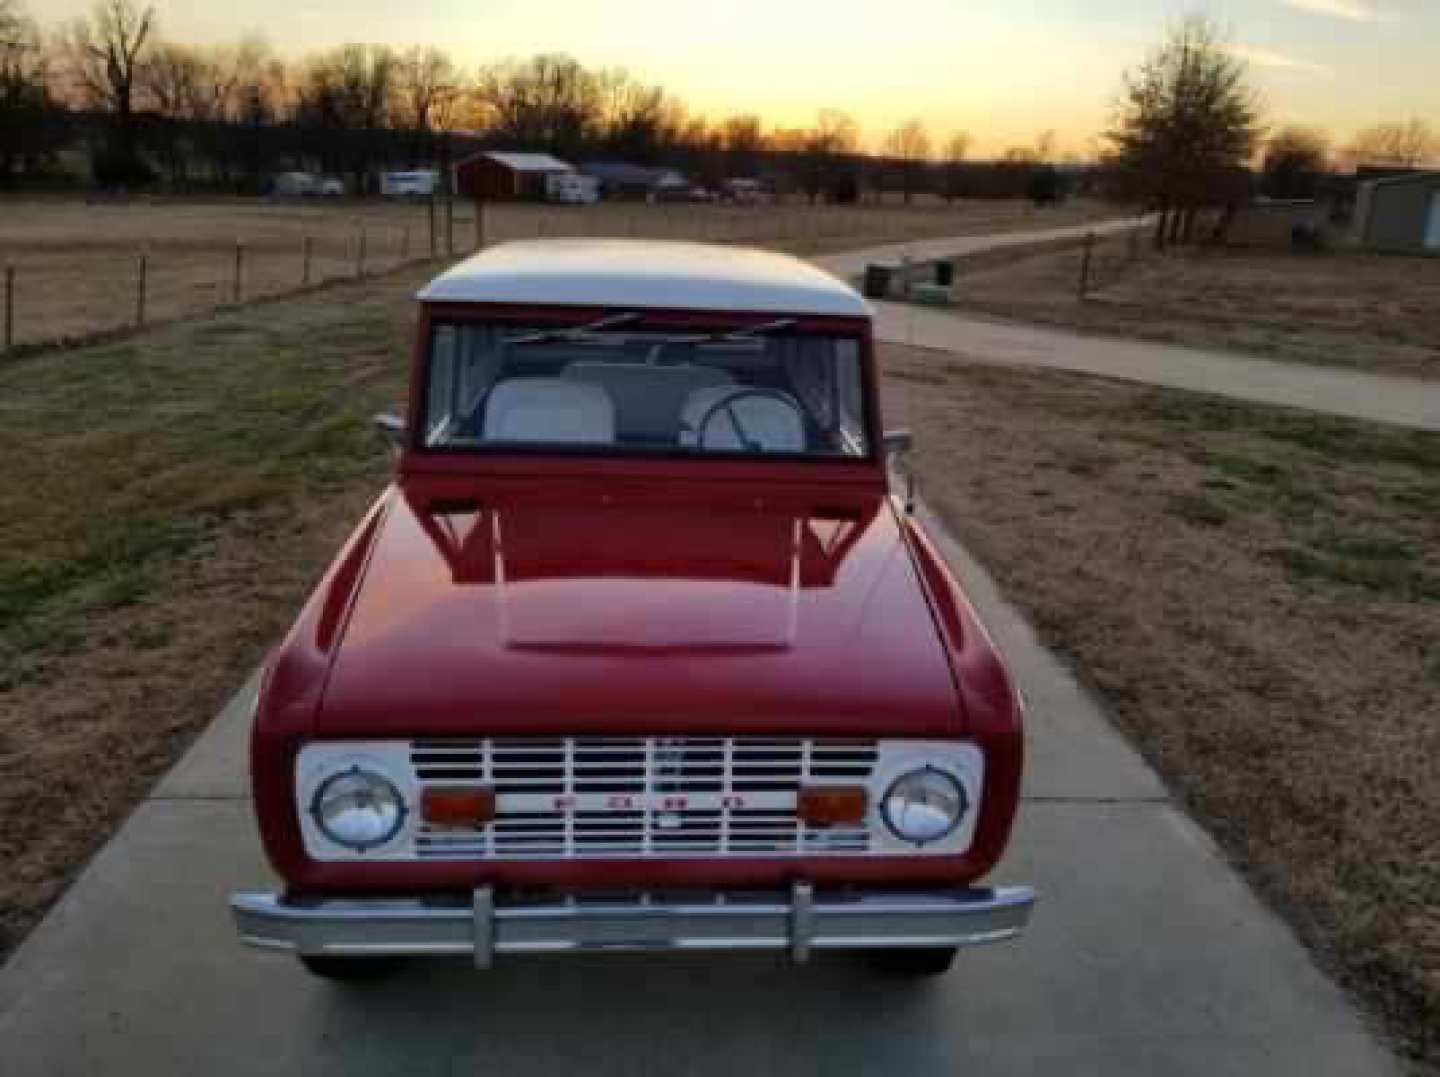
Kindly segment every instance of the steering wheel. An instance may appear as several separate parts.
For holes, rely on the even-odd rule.
[[[803,423],[803,419],[791,396],[779,390],[765,388],[745,387],[728,392],[709,406],[693,428],[696,439],[697,447],[704,448],[705,433],[712,422],[723,412],[728,419],[735,436],[746,452],[765,452],[764,445],[750,437],[734,408],[735,403],[746,398],[761,398],[777,400],[796,413]]]

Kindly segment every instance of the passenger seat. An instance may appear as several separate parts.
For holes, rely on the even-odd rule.
[[[615,407],[605,390],[597,385],[554,378],[515,378],[500,382],[491,389],[485,406],[483,430],[485,440],[531,442],[605,444],[615,441]]]

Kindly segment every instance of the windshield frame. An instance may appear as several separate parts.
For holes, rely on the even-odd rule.
[[[872,471],[884,461],[878,402],[878,384],[870,319],[862,317],[741,310],[728,311],[667,308],[613,308],[572,305],[422,302],[414,345],[403,457],[413,463],[442,461],[499,463],[503,461],[602,461],[614,464],[663,464],[705,468],[742,463],[750,467],[797,467]],[[427,445],[422,432],[430,387],[431,355],[436,326],[446,324],[484,324],[553,329],[579,328],[603,318],[632,314],[637,316],[615,327],[621,331],[646,332],[747,333],[785,322],[783,332],[807,335],[823,335],[855,340],[858,352],[865,454],[834,454],[672,449],[657,448],[638,451],[630,447],[556,443],[477,445]]]

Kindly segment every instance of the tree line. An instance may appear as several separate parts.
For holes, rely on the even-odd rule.
[[[770,128],[755,114],[711,120],[689,113],[682,100],[619,69],[591,69],[562,54],[503,61],[468,72],[440,48],[345,44],[286,62],[259,37],[211,47],[164,40],[153,9],[130,0],[100,0],[89,15],[46,33],[16,0],[0,0],[0,182],[45,175],[65,146],[88,144],[95,181],[103,186],[141,186],[157,182],[177,191],[205,186],[255,192],[274,171],[291,167],[345,175],[362,191],[380,168],[440,166],[481,145],[544,151],[566,158],[613,158],[644,165],[670,164],[706,177],[754,176],[766,166],[778,168],[798,192],[811,198],[853,199],[893,184],[908,200],[924,186],[950,195],[1012,193],[1013,177],[986,175],[980,163],[964,178],[956,171],[970,143],[958,132],[946,142],[948,172],[932,183],[926,169],[937,168],[923,124],[908,120],[886,140],[887,154],[864,156],[854,120],[839,110],[823,109],[810,127]]]
[[[878,153],[862,153],[858,124],[840,109],[822,109],[810,126],[770,128],[754,113],[711,119],[691,114],[673,94],[616,69],[591,69],[564,55],[541,55],[466,70],[440,48],[346,44],[285,61],[258,37],[210,47],[164,40],[153,9],[131,0],[100,0],[89,15],[45,32],[16,0],[0,0],[0,185],[52,174],[62,149],[87,145],[94,182],[107,187],[161,184],[172,190],[207,188],[257,193],[275,171],[296,168],[349,176],[353,190],[365,191],[379,168],[447,167],[459,156],[485,146],[545,151],[567,159],[610,159],[680,168],[705,182],[760,174],[810,200],[853,201],[893,189],[907,202],[922,191],[954,197],[1027,195],[1042,203],[1059,194],[1054,132],[1040,132],[1032,145],[1012,146],[993,161],[972,161],[965,131],[938,141],[918,118],[902,122],[878,140]],[[1259,191],[1276,197],[1310,197],[1322,176],[1340,165],[1414,166],[1434,159],[1440,149],[1430,128],[1420,120],[1376,125],[1337,150],[1318,129],[1288,125],[1266,137],[1246,66],[1206,18],[1189,18],[1177,23],[1144,62],[1126,74],[1114,121],[1093,155],[1108,192],[1155,207],[1162,241],[1192,236],[1201,207],[1231,204],[1255,190],[1254,169],[1259,164]]]
[[[1440,158],[1440,141],[1422,120],[1380,124],[1360,131],[1346,147],[1336,151],[1323,131],[1302,125],[1281,125],[1267,136],[1247,65],[1208,17],[1196,14],[1179,20],[1138,67],[1125,73],[1112,127],[1106,132],[1111,190],[1154,211],[1156,247],[1197,239],[1203,211],[1220,211],[1210,224],[1210,237],[1222,237],[1235,211],[1257,193],[1274,198],[1311,199],[1324,192],[1332,172],[1339,168],[1413,169]]]

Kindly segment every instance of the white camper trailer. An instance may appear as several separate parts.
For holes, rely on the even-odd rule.
[[[595,177],[574,172],[548,174],[545,179],[546,196],[548,201],[569,204],[593,204],[599,200],[599,182]]]
[[[380,195],[390,197],[417,196],[427,197],[436,193],[438,185],[438,172],[431,170],[385,172],[380,174]]]

